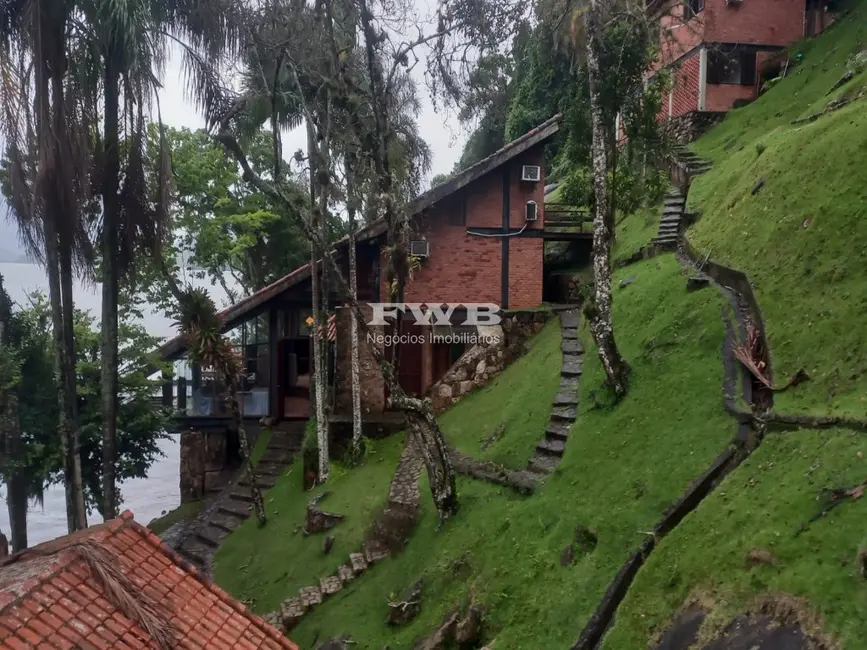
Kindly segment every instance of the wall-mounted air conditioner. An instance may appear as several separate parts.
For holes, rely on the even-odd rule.
[[[429,258],[429,242],[426,240],[411,240],[410,245],[410,255],[419,258]]]
[[[537,221],[538,217],[538,213],[537,204],[535,201],[528,201],[526,205],[525,212],[525,217],[527,222],[533,222]]]
[[[540,166],[529,165],[522,166],[522,171],[521,180],[526,181],[537,182],[541,180],[541,170]]]

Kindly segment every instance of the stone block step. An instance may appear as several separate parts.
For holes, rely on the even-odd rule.
[[[677,189],[673,189],[666,192],[665,197],[666,199],[675,198],[684,198],[684,197],[681,191]]]
[[[208,525],[215,528],[222,530],[227,534],[233,532],[243,523],[244,519],[240,518],[236,516],[218,512],[214,512],[208,519]]]
[[[214,547],[196,537],[186,538],[180,549],[181,553],[192,558],[197,558],[200,565],[204,565],[204,559],[213,553]]]
[[[583,346],[580,341],[576,339],[574,340],[565,339],[561,341],[561,350],[563,354],[582,354],[584,351]]]
[[[223,538],[225,538],[229,533],[217,526],[213,526],[209,524],[204,527],[197,530],[195,537],[198,541],[201,541],[207,545],[213,547],[214,549],[218,548]]]
[[[564,406],[577,406],[578,402],[578,396],[577,391],[560,391],[555,397],[553,401],[553,407]]]
[[[236,502],[227,500],[219,504],[217,508],[218,512],[237,517],[243,520],[247,519],[252,512],[252,504],[244,504],[240,502]]]
[[[247,486],[246,488],[239,488],[231,492],[228,496],[230,500],[237,501],[247,503],[253,503],[253,498],[251,489]]]
[[[680,228],[678,224],[665,224],[659,226],[658,233],[659,237],[672,234],[676,235],[679,232]]]
[[[565,440],[568,438],[570,429],[569,425],[559,421],[554,421],[549,424],[546,430],[546,437],[549,439],[554,439]]]
[[[561,328],[577,328],[580,324],[580,311],[577,309],[571,309],[569,310],[560,312]]]
[[[188,550],[184,548],[179,549],[179,554],[185,559],[197,567],[201,569],[205,564],[205,557],[202,555],[193,551]]]
[[[667,206],[663,208],[662,215],[663,217],[675,215],[681,215],[684,209],[683,204],[679,206]]]
[[[276,463],[269,461],[261,461],[256,467],[256,475],[278,477],[282,473],[287,464],[280,463]]]
[[[581,356],[564,357],[561,369],[561,377],[579,377],[583,372],[583,362]]]
[[[686,200],[684,196],[680,194],[668,196],[664,197],[663,206],[679,206],[685,204]]]
[[[528,470],[533,473],[545,475],[553,471],[556,467],[560,459],[559,457],[547,455],[536,455],[528,464]]]
[[[545,439],[536,445],[537,454],[544,454],[562,457],[565,452],[565,441],[560,439]]]
[[[275,475],[266,475],[260,474],[257,469],[256,482],[257,486],[261,489],[269,489],[274,486],[278,477]],[[238,483],[239,486],[244,487],[250,487],[250,482],[247,478],[242,478]]]
[[[561,331],[561,335],[563,339],[567,340],[578,339],[577,331],[578,332],[577,328],[563,328]]]
[[[660,220],[660,224],[672,223],[679,224],[682,219],[683,213],[679,213],[676,215],[669,215],[665,216]]]
[[[561,376],[560,383],[560,392],[566,391],[577,392],[579,385],[579,381],[578,377],[572,376]]]
[[[569,423],[574,422],[577,416],[577,409],[574,407],[556,407],[551,409],[551,420],[559,420],[569,422]]]

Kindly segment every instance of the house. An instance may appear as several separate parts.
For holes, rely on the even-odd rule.
[[[242,649],[299,650],[283,634],[220,589],[174,553],[127,511],[115,520],[98,525],[9,556],[0,562],[0,647],[8,650],[94,648],[151,648],[165,650],[173,648],[220,650]]]
[[[414,199],[404,210],[412,216],[413,232],[412,252],[420,261],[405,292],[405,302],[431,305],[479,303],[493,303],[506,310],[538,307],[543,301],[543,242],[552,240],[580,242],[589,247],[593,233],[584,226],[584,215],[575,215],[575,222],[546,221],[544,199],[545,177],[545,145],[558,130],[562,118],[558,114],[486,158]],[[304,418],[309,416],[311,359],[311,265],[307,264],[220,313],[225,332],[246,323],[242,351],[250,379],[244,395],[244,414],[258,419],[266,415],[276,420]],[[386,223],[379,219],[360,230],[356,239],[359,302],[389,302],[385,266]],[[459,346],[406,345],[401,348],[400,383],[410,395],[423,395],[448,369],[463,349]],[[178,428],[203,431],[228,426],[228,417],[213,406],[219,389],[205,391],[202,369],[192,368],[193,404],[186,404],[186,387],[176,394],[186,415]],[[186,350],[183,338],[178,336],[160,347],[159,356],[166,360],[182,359]],[[347,364],[339,361],[329,374],[329,401],[333,402]],[[337,242],[333,254],[348,274],[348,241]],[[339,318],[328,345],[337,348],[348,329]],[[174,404],[175,392],[168,385],[164,398]],[[410,318],[404,321],[407,331],[416,331],[417,325]],[[367,414],[385,410],[383,398]],[[341,304],[335,292],[328,298],[331,306]],[[222,448],[233,450],[237,444],[231,441]]]
[[[665,67],[672,72],[673,85],[663,103],[660,119],[671,122],[683,140],[691,140],[708,126],[716,122],[730,109],[756,98],[763,82],[763,72],[776,77],[785,59],[779,60],[780,52],[803,37],[817,34],[832,22],[835,0],[648,0],[648,12],[660,23],[660,59],[652,74]]]

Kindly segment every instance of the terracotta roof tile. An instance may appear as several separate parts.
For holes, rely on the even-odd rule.
[[[109,648],[134,650],[158,648],[157,642],[134,620],[135,612],[125,612],[115,605],[83,553],[85,547],[107,554],[113,567],[141,590],[135,597],[140,603],[150,600],[171,631],[178,646],[191,649],[298,650],[296,646],[279,632],[204,577],[127,513],[117,519],[13,555],[0,562],[0,648],[12,650],[35,649]]]

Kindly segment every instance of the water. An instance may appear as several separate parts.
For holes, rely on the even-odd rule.
[[[160,442],[160,448],[164,456],[156,460],[150,469],[147,478],[130,480],[120,485],[124,502],[121,508],[132,510],[137,521],[145,525],[166,511],[179,506],[179,440],[177,435]],[[53,485],[45,491],[43,505],[32,503],[28,511],[28,543],[34,545],[67,534],[65,495],[63,485]],[[0,263],[0,273],[3,277],[4,285],[12,300],[21,305],[26,304],[27,294],[37,289],[48,293],[47,279],[43,270],[36,265],[25,263]],[[74,299],[77,308],[90,311],[95,316],[99,317],[101,305],[101,289],[99,285],[87,287],[79,283],[75,286]],[[146,310],[142,321],[152,335],[170,337],[176,333],[170,320],[160,313]],[[0,531],[9,536],[8,510],[5,503],[5,486],[0,486],[3,502],[0,506]],[[218,305],[224,303],[225,295],[208,287]],[[90,525],[102,521],[97,513],[90,513],[88,519]]]

